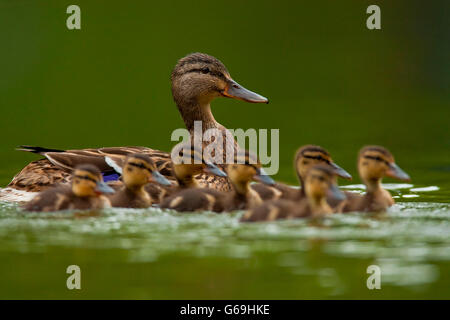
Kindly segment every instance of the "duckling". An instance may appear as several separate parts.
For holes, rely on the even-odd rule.
[[[166,186],[159,186],[151,184],[146,186],[146,191],[150,193],[152,197],[158,199],[158,203],[170,195],[189,188],[201,188],[204,184],[204,179],[198,179],[198,175],[205,173],[213,176],[226,177],[226,173],[216,166],[208,156],[203,154],[203,150],[188,142],[178,144],[173,148],[171,153],[172,165],[172,173],[177,183],[176,185]]]
[[[136,208],[146,208],[152,205],[152,199],[145,189],[145,186],[150,182],[154,181],[163,185],[170,185],[170,182],[163,176],[158,171],[153,161],[148,155],[136,153],[127,156],[125,163],[122,169],[122,174],[123,186],[109,198],[113,207]]]
[[[252,187],[260,196],[264,200],[274,200],[278,199],[299,200],[305,197],[305,190],[302,188],[306,173],[310,168],[318,164],[322,164],[331,168],[335,173],[338,176],[345,179],[351,180],[353,178],[350,174],[335,163],[333,161],[328,151],[321,147],[316,145],[306,145],[299,148],[296,153],[294,160],[294,166],[300,184],[300,188],[295,188],[285,184],[277,183],[273,186],[270,186],[262,184],[253,184]],[[330,196],[328,201],[333,202],[333,207],[337,204],[335,199]]]
[[[23,206],[23,210],[30,211],[46,212],[73,209],[83,210],[92,209],[101,209],[111,206],[110,201],[102,194],[112,193],[115,191],[103,181],[100,170],[96,167],[90,164],[78,165],[74,170],[72,174],[72,179],[71,186],[63,185],[53,187],[42,192],[37,195],[30,201]]]
[[[294,201],[283,199],[269,201],[257,207],[246,212],[240,220],[242,222],[269,221],[281,219],[287,219],[311,217],[316,218],[332,214],[335,210],[328,204],[327,199],[328,194],[332,193],[334,197],[341,200],[345,200],[345,195],[340,191],[335,182],[335,171],[327,165],[318,164],[313,166],[307,170],[304,179],[304,189],[305,197]]]
[[[347,199],[343,207],[344,212],[358,211],[363,212],[376,212],[385,211],[388,207],[392,206],[395,202],[391,195],[387,190],[383,189],[381,183],[383,177],[391,177],[403,181],[410,181],[409,175],[405,172],[395,163],[393,155],[386,149],[380,146],[366,146],[361,149],[358,156],[358,169],[361,179],[366,186],[366,194],[362,196],[355,194]]]
[[[232,135],[225,127],[216,121],[211,111],[211,102],[218,97],[225,97],[252,103],[268,103],[268,99],[245,88],[232,79],[227,69],[221,61],[214,57],[203,53],[192,53],[179,60],[171,74],[172,92],[174,100],[187,128],[193,138],[195,123],[201,123],[201,135],[211,128],[218,129],[224,137],[223,159],[226,160],[228,150],[236,151],[238,147],[235,141],[224,138]],[[106,164],[104,160],[107,155],[125,156],[130,153],[147,153],[154,161],[159,171],[171,180],[172,175],[170,171],[170,155],[166,152],[143,147],[121,147],[73,150],[62,150],[28,146],[23,146],[18,149],[39,154],[45,158],[30,163],[17,174],[9,184],[9,188],[32,192],[38,192],[58,183],[70,183],[70,170],[79,162],[96,164],[103,173],[111,171],[111,167]],[[226,178],[216,176],[212,180],[210,175],[203,174],[202,178],[209,187],[220,190],[230,190],[230,186]],[[206,147],[210,143],[206,142],[202,147]],[[229,144],[231,148],[224,147]]]
[[[226,166],[226,171],[233,188],[232,192],[221,192],[216,190],[205,188],[184,190],[166,198],[161,204],[161,208],[167,208],[185,212],[200,211],[205,210],[219,212],[248,209],[256,206],[262,204],[262,198],[249,186],[252,180],[261,182],[270,185],[275,183],[264,171],[255,155],[247,151],[243,152],[238,152],[235,162]]]

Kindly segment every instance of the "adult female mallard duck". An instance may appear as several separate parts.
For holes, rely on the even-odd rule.
[[[229,179],[232,185],[233,190],[229,192],[219,191],[207,188],[193,189],[188,189],[174,194],[166,198],[161,204],[161,208],[165,208],[183,212],[204,211],[227,212],[235,210],[245,210],[256,206],[262,204],[262,200],[258,194],[250,186],[250,181],[258,181],[272,186],[275,182],[265,173],[256,157],[247,151],[243,152],[242,151],[237,154],[236,159],[234,164],[227,164],[226,171]]]
[[[300,188],[295,188],[286,184],[278,183],[272,186],[261,184],[253,184],[252,187],[260,196],[264,200],[288,199],[289,200],[299,200],[305,197],[305,191],[303,187],[306,174],[310,168],[316,165],[321,164],[329,167],[338,176],[345,179],[351,180],[352,178],[350,174],[335,163],[333,161],[328,151],[319,146],[313,145],[306,145],[299,148],[296,153],[294,160],[294,167],[300,184]],[[332,197],[329,199],[333,201]]]
[[[226,97],[253,103],[268,103],[268,99],[244,88],[232,79],[227,69],[221,61],[209,55],[201,53],[193,53],[179,60],[172,73],[171,78],[173,98],[188,130],[193,137],[196,122],[201,124],[202,134],[208,129],[217,129],[224,137],[232,136],[228,130],[216,121],[212,114],[210,104],[216,97]],[[88,163],[95,164],[104,175],[113,172],[112,168],[106,164],[104,159],[105,155],[113,157],[124,157],[131,153],[144,153],[149,155],[156,164],[159,172],[170,179],[172,178],[170,161],[170,157],[168,153],[144,147],[121,147],[75,150],[62,150],[23,146],[20,150],[38,153],[46,158],[31,162],[16,175],[8,186],[8,190],[21,190],[35,192],[43,190],[58,183],[69,183],[72,169],[79,163]],[[208,179],[209,187],[225,190],[231,189],[226,179],[217,176],[214,180]],[[234,140],[224,139],[224,143],[229,143],[231,148],[223,148],[223,156],[225,160],[228,150],[236,151],[238,147]],[[205,174],[198,178],[205,181]],[[203,147],[209,144],[204,142]]]
[[[391,177],[403,181],[410,181],[409,175],[405,172],[395,163],[393,155],[386,149],[380,146],[366,146],[361,149],[358,156],[358,170],[361,179],[366,186],[366,194],[362,196],[354,194],[345,201],[343,208],[343,212],[350,212],[354,211],[365,212],[374,212],[385,211],[388,207],[392,206],[395,202],[390,193],[383,188],[381,184],[383,177]]]
[[[315,165],[306,172],[304,179],[304,187],[305,197],[300,199],[292,200],[281,199],[267,202],[246,212],[241,219],[242,222],[271,221],[281,219],[304,218],[309,217],[316,218],[331,214],[335,211],[327,202],[327,196],[331,193],[336,198],[341,200],[345,199],[345,195],[340,191],[335,182],[335,171],[328,166],[324,165]]]
[[[87,164],[76,166],[73,172],[73,176],[71,180],[71,185],[61,185],[50,188],[38,194],[30,201],[23,206],[23,209],[27,211],[41,211],[45,212],[54,211],[76,209],[80,210],[95,209],[100,209],[111,206],[110,201],[102,194],[107,193],[112,193],[115,191],[103,181],[100,170],[93,165]]]
[[[155,182],[166,186],[171,184],[166,178],[159,173],[153,161],[147,154],[132,154],[127,156],[125,163],[121,171],[123,184],[121,188],[112,195],[109,198],[113,207],[135,208],[146,208],[152,205],[152,201],[150,196],[145,189],[145,186],[150,182]]]

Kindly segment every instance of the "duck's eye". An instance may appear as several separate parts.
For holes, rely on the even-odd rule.
[[[210,69],[207,67],[203,68],[202,68],[201,72],[204,74],[210,73]]]

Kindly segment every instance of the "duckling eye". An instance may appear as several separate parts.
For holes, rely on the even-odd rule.
[[[75,175],[74,180],[76,181],[77,179],[80,183],[82,179],[83,180],[87,180],[91,181],[95,183],[96,183],[98,182],[94,179],[86,175],[87,176]]]
[[[129,162],[131,163],[127,163],[131,166],[136,167],[141,169],[145,169],[149,170],[144,164],[140,163],[139,163]],[[129,169],[131,169],[130,167]]]
[[[204,74],[210,73],[210,69],[207,67],[203,68],[202,67],[201,72]]]

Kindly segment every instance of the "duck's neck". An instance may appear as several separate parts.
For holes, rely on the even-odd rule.
[[[143,185],[134,185],[132,186],[126,186],[126,190],[130,193],[136,196],[139,196],[145,194],[146,192]]]
[[[311,210],[313,216],[318,215],[332,213],[332,210],[326,200],[326,197],[319,197],[321,198],[311,197],[313,198],[308,198],[308,200]]]
[[[179,187],[184,188],[198,188],[199,186],[199,184],[195,178],[191,175],[186,175],[188,176],[179,177],[181,176],[176,176],[176,177]]]
[[[372,194],[378,193],[379,192],[383,190],[381,184],[382,179],[368,179],[365,181],[366,189],[367,193]]]
[[[237,194],[241,196],[246,196],[250,191],[250,182],[248,181],[232,181],[232,184],[236,193]]]
[[[220,128],[221,126],[215,119],[211,111],[210,102],[201,102],[194,100],[190,101],[183,101],[181,104],[183,105],[178,105],[178,108],[183,119],[186,127],[192,134],[194,130],[194,125],[196,121],[200,121],[202,124],[202,132],[208,129],[215,128]]]
[[[248,208],[252,208],[262,204],[263,202],[261,198],[257,192],[250,187],[250,182],[248,181],[243,181],[239,182],[232,182],[232,183],[234,190],[234,197],[239,201],[243,201],[246,203],[246,207]]]
[[[298,177],[300,184],[299,193],[300,197],[302,197],[306,196],[304,187],[304,183],[302,178],[299,174]]]

